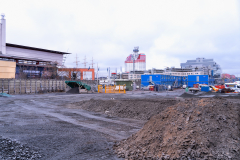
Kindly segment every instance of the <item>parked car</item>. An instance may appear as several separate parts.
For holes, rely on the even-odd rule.
[[[141,90],[149,90],[149,86],[141,86]]]
[[[216,86],[211,86],[210,84],[209,88],[210,86],[211,91],[218,92],[219,90],[219,88],[214,87]]]

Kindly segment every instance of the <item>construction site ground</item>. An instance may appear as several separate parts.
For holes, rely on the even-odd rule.
[[[186,99],[188,106],[193,101],[201,99],[207,99],[206,102],[213,100],[220,102],[229,102],[236,106],[240,104],[240,96],[236,94],[200,93],[187,93],[182,89],[178,89],[173,91],[163,92],[139,91],[134,92],[130,91],[125,94],[100,94],[96,93],[90,94],[78,94],[56,93],[29,95],[14,95],[11,97],[0,97],[0,159],[94,159],[141,159],[142,157],[155,158],[159,157],[160,150],[154,149],[155,145],[151,144],[151,139],[148,134],[149,129],[155,134],[156,130],[145,126],[153,122],[157,123],[151,118],[158,118],[164,113],[169,113],[169,107],[180,104],[184,106]],[[170,150],[182,150],[178,148],[170,148],[164,144],[165,146],[166,160]],[[139,146],[147,150],[147,145],[152,153],[140,151]],[[236,142],[239,142],[240,136],[232,134]],[[167,128],[168,123],[160,123],[166,126],[154,126]],[[239,122],[233,122],[237,125],[236,130],[239,130]],[[234,158],[230,152],[228,156]],[[180,130],[185,130],[182,125]],[[230,142],[231,137],[227,137]],[[162,134],[166,132],[160,131]],[[236,148],[239,147],[232,145]]]

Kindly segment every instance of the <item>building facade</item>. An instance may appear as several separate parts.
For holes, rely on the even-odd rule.
[[[222,71],[220,65],[216,63],[213,59],[197,58],[195,59],[197,60],[187,60],[187,62],[185,63],[181,63],[181,68],[186,69],[192,69],[194,71],[202,71],[204,75],[208,75],[215,78],[220,78]]]
[[[20,77],[22,73],[28,77],[38,77],[40,78],[43,74],[43,72],[48,72],[45,70],[50,70],[57,65],[62,65],[63,59],[63,55],[66,54],[71,54],[69,53],[39,48],[20,45],[8,43],[6,43],[6,20],[4,19],[4,15],[2,15],[0,26],[0,60],[5,61],[11,61],[16,62],[16,78]]]
[[[180,76],[197,75],[201,75],[205,74],[201,71],[194,71],[190,72],[170,72],[160,73],[158,74],[165,75]]]
[[[145,71],[146,69],[146,55],[142,53],[140,53],[137,59],[136,61],[135,59],[135,71]],[[133,60],[131,59],[132,55],[131,53],[126,59],[125,62],[125,72],[128,72],[133,71]]]

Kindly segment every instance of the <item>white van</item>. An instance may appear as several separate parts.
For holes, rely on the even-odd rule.
[[[234,92],[240,92],[240,85],[239,85],[235,83],[226,83],[224,84],[226,89],[231,89],[236,91]]]
[[[234,83],[238,84],[239,85],[240,85],[240,81],[235,81]]]

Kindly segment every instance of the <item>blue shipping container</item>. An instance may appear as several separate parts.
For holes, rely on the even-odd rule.
[[[208,92],[209,92],[210,89],[209,86],[202,86],[201,89],[201,91]]]
[[[207,84],[208,86],[209,82],[209,78],[208,75],[188,75],[188,81],[187,79],[188,85],[188,87],[193,87],[194,84]]]
[[[161,84],[161,75],[141,75],[141,86],[148,86],[150,81],[151,82],[152,82],[156,84]]]

